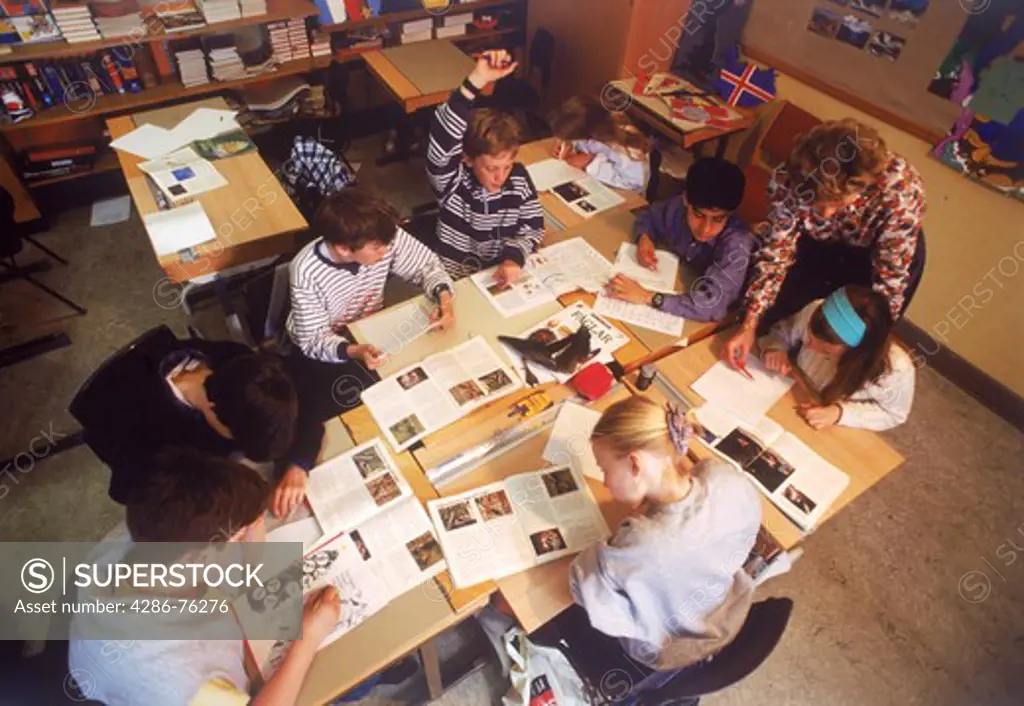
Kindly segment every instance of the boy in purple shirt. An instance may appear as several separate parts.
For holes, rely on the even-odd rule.
[[[612,297],[653,307],[695,321],[718,321],[724,317],[728,308],[742,293],[755,245],[753,234],[732,213],[742,201],[746,179],[738,166],[723,159],[711,157],[697,160],[689,169],[683,193],[678,197],[654,204],[640,214],[636,220],[637,256],[640,265],[654,269],[657,263],[656,248],[669,249],[700,275],[688,292],[681,294],[664,294],[648,290],[625,275],[616,275],[607,286],[607,294]]]

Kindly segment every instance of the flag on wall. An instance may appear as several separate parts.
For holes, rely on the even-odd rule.
[[[734,47],[730,52],[715,82],[715,88],[730,106],[752,107],[775,100],[776,95],[776,70],[772,68],[760,68],[751,63],[740,62],[738,49]]]

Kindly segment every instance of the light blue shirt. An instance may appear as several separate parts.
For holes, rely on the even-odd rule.
[[[576,140],[573,144],[577,152],[591,154],[595,156],[586,169],[587,173],[607,185],[616,188],[639,192],[645,192],[650,178],[650,167],[648,154],[639,159],[632,156],[623,148],[617,148],[596,140]]]

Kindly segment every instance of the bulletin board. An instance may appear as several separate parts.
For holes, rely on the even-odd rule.
[[[857,98],[882,112],[899,118],[896,125],[927,139],[936,139],[947,132],[962,111],[959,105],[929,92],[929,84],[970,16],[969,11],[996,0],[983,0],[976,7],[971,0],[933,0],[926,2],[891,0],[752,0],[753,6],[743,34],[743,49],[753,58],[799,78],[812,79]],[[926,6],[918,15],[912,10]]]

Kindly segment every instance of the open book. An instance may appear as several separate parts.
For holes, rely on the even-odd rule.
[[[739,418],[717,406],[707,404],[696,410],[696,417],[702,428],[700,439],[721,457],[749,474],[760,491],[803,530],[810,530],[818,521],[849,484],[849,476],[825,460],[796,437],[784,431],[782,427],[767,417],[762,417],[755,426],[745,425]]]
[[[478,407],[522,387],[522,382],[481,337],[477,336],[465,343],[450,350],[427,357],[422,362],[411,365],[363,391],[362,399],[390,444],[397,451],[403,451],[421,438],[455,421]]]
[[[626,202],[621,196],[584,171],[571,166],[564,161],[552,158],[529,165],[527,169],[538,192],[551,191],[573,211],[584,218],[589,218]]]
[[[663,250],[657,250],[657,265],[654,271],[643,266],[638,262],[636,245],[624,243],[620,246],[614,266],[614,273],[624,275],[637,282],[648,290],[665,293],[674,293],[679,266],[679,257],[673,253]],[[664,333],[679,338],[682,334],[686,319],[654,308],[649,305],[629,302],[613,298],[602,293],[597,296],[594,309],[598,313],[624,322]]]
[[[524,379],[536,378],[538,382],[556,381],[563,383],[584,367],[594,362],[609,364],[614,361],[613,353],[629,343],[629,337],[597,315],[591,309],[581,302],[577,302],[555,315],[544,320],[517,335],[517,338],[534,340],[547,344],[554,343],[572,335],[582,326],[590,331],[590,352],[579,361],[575,370],[570,373],[561,373],[546,369],[537,364],[528,364],[528,371],[521,355],[506,345],[502,344],[517,373]]]
[[[201,158],[192,147],[186,147],[165,156],[137,164],[138,168],[148,175],[164,197],[172,206],[179,206],[195,200],[203,193],[226,186],[228,182],[208,160]]]
[[[268,634],[265,625],[278,626],[282,638],[247,640],[247,645],[264,678],[268,678],[277,670],[290,642],[288,622],[301,612],[303,597],[334,584],[341,597],[341,617],[335,628],[320,646],[321,650],[403,594],[446,569],[444,558],[427,514],[395,466],[382,443],[377,438],[311,471],[308,495],[316,516],[328,539],[306,553],[302,561],[289,566],[261,586],[252,588],[235,601],[234,608],[244,633],[253,634],[252,625],[264,626],[260,634]],[[338,527],[346,528],[340,535],[332,532]],[[285,538],[277,529],[277,537]]]
[[[460,588],[519,572],[578,552],[590,544],[603,540],[609,535],[608,527],[582,476],[567,465],[512,476],[501,482],[490,484],[462,494],[427,502],[428,508],[446,557],[454,584]]]
[[[492,305],[505,317],[511,317],[553,301],[559,296],[578,289],[596,293],[602,289],[611,275],[612,266],[601,254],[582,238],[576,237],[544,248],[528,257],[521,279],[513,285],[499,285],[495,279],[496,266],[472,275],[472,280]]]

